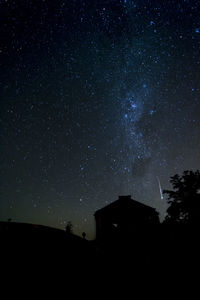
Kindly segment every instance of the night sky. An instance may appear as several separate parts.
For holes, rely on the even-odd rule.
[[[199,170],[200,160],[200,1],[178,0],[161,1],[151,0],[91,1],[77,0],[0,0],[0,98],[1,102],[0,119],[0,221],[10,218],[14,221],[43,224],[64,229],[68,221],[72,221],[74,233],[81,235],[84,230],[89,240],[95,237],[94,211],[118,199],[119,195],[130,195],[136,200],[156,208],[159,212],[162,221],[167,208],[166,199],[161,199],[159,181],[163,189],[170,188],[169,177],[188,169]]]

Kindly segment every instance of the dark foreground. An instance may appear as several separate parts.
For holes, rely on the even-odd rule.
[[[35,280],[50,278],[50,281],[59,280],[69,284],[71,282],[88,282],[89,286],[92,280],[100,285],[104,285],[110,281],[121,282],[121,280],[128,280],[132,282],[138,281],[143,282],[147,281],[155,282],[167,274],[172,278],[178,276],[189,277],[199,272],[200,260],[200,256],[199,233],[197,227],[181,226],[157,225],[151,228],[141,228],[136,231],[134,235],[126,234],[95,241],[88,241],[72,234],[68,234],[62,230],[37,225],[0,222],[1,254],[1,273],[6,274],[11,278],[17,278],[22,275],[28,278],[34,274]]]

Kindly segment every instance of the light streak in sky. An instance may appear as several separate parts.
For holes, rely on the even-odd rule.
[[[164,198],[163,195],[160,181],[158,177],[156,177],[158,182],[160,194],[161,200],[165,199]]]

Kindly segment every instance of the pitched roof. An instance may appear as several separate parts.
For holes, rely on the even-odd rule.
[[[156,212],[155,208],[153,208],[149,206],[135,200],[131,199],[131,195],[126,195],[128,196],[119,196],[118,200],[115,201],[100,209],[96,211],[94,215],[99,214],[100,212],[100,214],[106,211],[113,211],[111,210],[117,207],[126,208],[139,208],[145,210],[151,211],[152,212]]]

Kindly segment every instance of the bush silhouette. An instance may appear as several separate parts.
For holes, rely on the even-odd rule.
[[[73,226],[71,222],[72,221],[68,221],[68,222],[65,228],[67,234],[69,234],[73,233]]]

